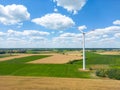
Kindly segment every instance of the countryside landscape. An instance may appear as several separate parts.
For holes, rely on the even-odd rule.
[[[0,79],[1,77],[0,85],[0,89],[3,90],[11,90],[15,89],[22,90],[20,89],[31,90],[35,90],[33,89],[40,90],[68,90],[78,90],[76,89],[87,90],[91,89],[98,90],[109,90],[107,89],[113,90],[117,90],[120,88],[119,84],[120,84],[119,78],[120,80],[120,64],[119,66],[120,60],[120,53],[119,49],[93,49],[95,50],[87,49],[86,52],[86,66],[87,70],[86,71],[82,70],[82,49],[41,49],[1,49],[0,51],[1,53],[5,53],[0,55]],[[105,70],[117,70],[117,74],[115,71],[111,72],[113,75],[113,77],[109,77],[105,75]],[[97,75],[98,70],[99,71],[101,70],[100,74]],[[82,84],[87,84],[87,86],[85,85]],[[116,73],[115,75],[114,77],[114,73]]]
[[[120,90],[120,0],[0,0],[0,90]]]

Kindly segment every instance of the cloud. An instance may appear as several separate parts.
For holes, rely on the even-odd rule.
[[[23,35],[27,36],[25,35],[30,36],[46,36],[50,34],[51,33],[41,31],[33,30],[24,30],[23,33]]]
[[[83,26],[79,26],[78,29],[78,30],[82,31],[88,28],[84,25]]]
[[[61,34],[60,37],[75,37],[77,35],[74,33],[63,33],[65,34]]]
[[[54,12],[58,12],[58,9],[56,8],[54,8]]]
[[[65,47],[70,48],[79,48],[81,46],[82,34],[72,33],[64,33],[62,34],[58,35],[60,36],[54,37],[53,37],[51,42],[52,42],[54,46],[56,46],[60,48],[60,47],[63,48],[67,48]]]
[[[110,27],[100,28],[96,29],[86,33],[86,47],[102,48],[112,48],[115,47],[113,48],[117,47],[115,48],[120,47],[118,45],[118,41],[120,41],[116,38],[119,37],[120,30],[120,26],[108,26]]]
[[[115,40],[115,38],[113,37],[109,38],[104,38],[99,41],[103,42],[111,42]]]
[[[72,33],[62,33],[64,34],[60,34],[58,37],[54,37],[53,40],[52,38],[53,42],[60,43],[65,43],[69,44],[74,42],[78,42],[79,43],[82,39],[82,34]]]
[[[114,36],[117,38],[120,38],[120,33],[116,33]]]
[[[78,48],[82,47],[82,33],[63,32],[59,33],[60,32],[59,30],[57,34],[56,31],[52,32],[47,32],[36,30],[25,30],[21,31],[9,30],[5,32],[3,31],[0,32],[0,43],[0,47],[8,47],[12,46],[19,47],[17,46],[22,47],[38,47],[42,48],[40,47],[46,48],[44,47],[61,48]],[[119,41],[120,35],[120,26],[110,26],[108,27],[100,28],[86,32],[85,41],[86,39],[86,47],[93,48],[110,48],[114,47],[119,48],[120,46],[120,39]],[[50,34],[54,34],[54,36],[50,36]]]
[[[42,40],[43,37],[45,41],[45,38],[49,35],[51,34],[48,32],[41,31],[35,30],[27,30],[21,31],[9,30],[5,32],[0,32],[0,40],[4,40],[4,42],[7,41],[17,41],[17,40],[21,41],[19,40],[23,41],[23,40],[27,42],[32,41],[30,40],[34,41],[37,40],[35,41]]]
[[[12,30],[8,30],[5,32],[0,32],[0,42],[3,42],[1,43],[0,43],[0,47],[5,47],[3,48],[7,47],[11,47],[9,48],[14,47],[12,48],[18,47],[16,48],[21,47],[25,47],[23,48],[28,47],[26,48],[33,47],[39,47],[40,44],[40,47],[44,47],[44,46],[48,45],[47,42],[47,36],[51,33],[37,30],[28,30],[20,31]]]
[[[115,25],[120,25],[120,20],[117,20],[112,23]]]
[[[91,37],[92,36],[98,36],[107,35],[114,34],[120,32],[120,26],[108,26],[110,27],[96,29],[91,31],[86,34]]]
[[[106,38],[109,36],[105,34],[101,37]]]
[[[7,36],[11,36],[15,37],[16,36],[17,37],[22,36],[20,37],[25,36],[30,36],[28,37],[33,36],[46,36],[50,34],[50,33],[36,30],[25,30],[21,32],[19,31],[12,30],[8,30],[6,33]]]
[[[40,42],[41,40],[42,42],[46,40],[46,38],[37,36],[33,37],[31,37],[30,40],[31,41],[39,42],[38,41]]]
[[[12,42],[16,41],[14,42],[18,41],[21,41],[21,39],[17,38],[7,38],[7,41],[14,41]]]
[[[22,5],[11,4],[13,5],[8,5],[6,6],[0,5],[0,23],[4,24],[5,25],[12,25],[21,23],[22,21],[27,20],[30,18],[30,13],[28,12],[26,7]]]
[[[53,14],[48,14],[40,18],[33,19],[32,22],[36,23],[36,24],[40,25],[49,29],[58,30],[64,30],[69,28],[73,26],[74,24],[75,26],[75,22],[70,18],[64,15],[62,15],[58,13],[51,13]]]
[[[6,36],[11,37],[20,36],[24,33],[21,32],[10,29],[11,30],[9,30],[6,32]]]
[[[0,37],[6,36],[5,35],[5,33],[1,32],[0,33]]]
[[[110,40],[116,42],[116,39],[114,39],[120,35],[117,33],[120,33],[120,26],[110,26],[108,27],[96,29],[86,33],[86,40],[91,42],[102,43],[104,43],[102,42],[106,43],[103,41],[105,41],[109,40],[107,41],[111,43]]]
[[[97,47],[101,48],[99,47],[103,48],[102,47],[106,48],[109,47],[107,48],[112,47],[120,47],[116,44],[120,43],[117,41],[119,41],[118,39],[120,36],[120,26],[109,26],[109,27],[94,29],[96,30],[92,30],[88,32],[86,32],[86,38],[85,36],[86,43],[86,47],[99,48]],[[68,45],[72,47],[72,46],[77,47],[81,47],[82,45],[82,34],[80,33],[81,34],[75,33],[63,33],[58,36],[53,38],[53,42],[56,44],[59,43],[60,45],[63,44],[67,46],[68,46]],[[113,45],[110,44],[113,43]]]
[[[86,4],[87,0],[53,0],[53,2],[57,2],[57,6],[60,6],[67,10],[67,11],[72,12],[74,13],[72,14],[77,14],[78,11],[82,9],[85,4]]]

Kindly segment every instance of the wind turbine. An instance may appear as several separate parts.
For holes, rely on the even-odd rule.
[[[83,46],[83,70],[86,70],[86,64],[85,60],[86,62],[85,57],[85,32],[83,32],[83,29],[86,29],[86,26],[82,26],[80,27],[82,28],[78,27],[78,31],[79,29],[80,31],[81,32],[83,36],[82,35],[83,39],[83,44],[82,42]]]

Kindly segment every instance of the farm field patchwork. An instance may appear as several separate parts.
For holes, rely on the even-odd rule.
[[[112,80],[107,78],[100,78],[95,76],[93,71],[81,71],[78,69],[82,68],[82,60],[74,60],[64,64],[43,64],[27,63],[29,62],[38,60],[42,60],[45,58],[53,57],[50,55],[33,55],[31,56],[22,57],[18,58],[14,58],[10,60],[1,61],[0,64],[0,90],[119,90],[120,88],[120,81],[116,80]],[[90,52],[86,52],[86,62],[87,68],[90,68],[91,66],[98,65],[106,65],[110,67],[111,68],[119,68],[120,70],[120,64],[119,66],[120,60],[120,56],[118,55],[102,55]],[[85,79],[80,79],[80,78],[84,78]]]
[[[65,64],[29,64],[25,62],[27,62],[35,60],[42,58],[49,57],[45,55],[36,55],[34,56],[29,56],[20,58],[12,59],[13,60],[4,61],[0,62],[0,75],[11,75],[26,76],[41,76],[56,77],[75,77],[90,78],[89,72],[79,72],[78,68],[82,66],[81,65],[77,65]]]
[[[41,58],[42,61],[42,58],[46,58],[49,56],[47,55],[32,55],[34,56],[30,56],[19,58],[13,59],[6,61],[1,61],[0,64],[0,75],[4,75],[21,76],[40,76],[45,77],[43,76],[50,77],[63,77],[80,78],[95,78],[90,74],[94,73],[92,71],[84,72],[85,71],[80,71],[80,68],[82,68],[82,60],[69,61],[71,62],[64,64],[38,64],[26,63],[28,62],[37,60]],[[120,68],[120,64],[119,66],[120,60],[120,56],[118,55],[101,55],[90,52],[87,52],[86,55],[86,62],[87,68],[89,68],[94,65],[107,65],[112,68]]]

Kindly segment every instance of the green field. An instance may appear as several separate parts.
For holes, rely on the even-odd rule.
[[[93,65],[107,65],[111,67],[113,67],[120,68],[120,55],[102,55],[91,52],[86,52],[86,62],[87,68],[88,68]],[[74,60],[73,64],[82,64],[82,61],[77,61],[75,62]]]
[[[4,75],[21,76],[35,76],[52,77],[64,77],[81,78],[94,78],[90,75],[94,72],[93,71],[83,72],[85,71],[81,71],[78,69],[82,68],[82,59],[81,61],[77,61],[71,62],[67,64],[29,64],[25,62],[27,62],[42,58],[49,57],[45,55],[37,55],[35,56],[30,56],[22,58],[14,59],[6,61],[4,61],[0,62],[0,75]],[[86,62],[87,68],[91,67],[93,65],[107,65],[111,67],[112,68],[120,68],[120,56],[118,55],[101,55],[90,52],[87,52],[86,55]]]

